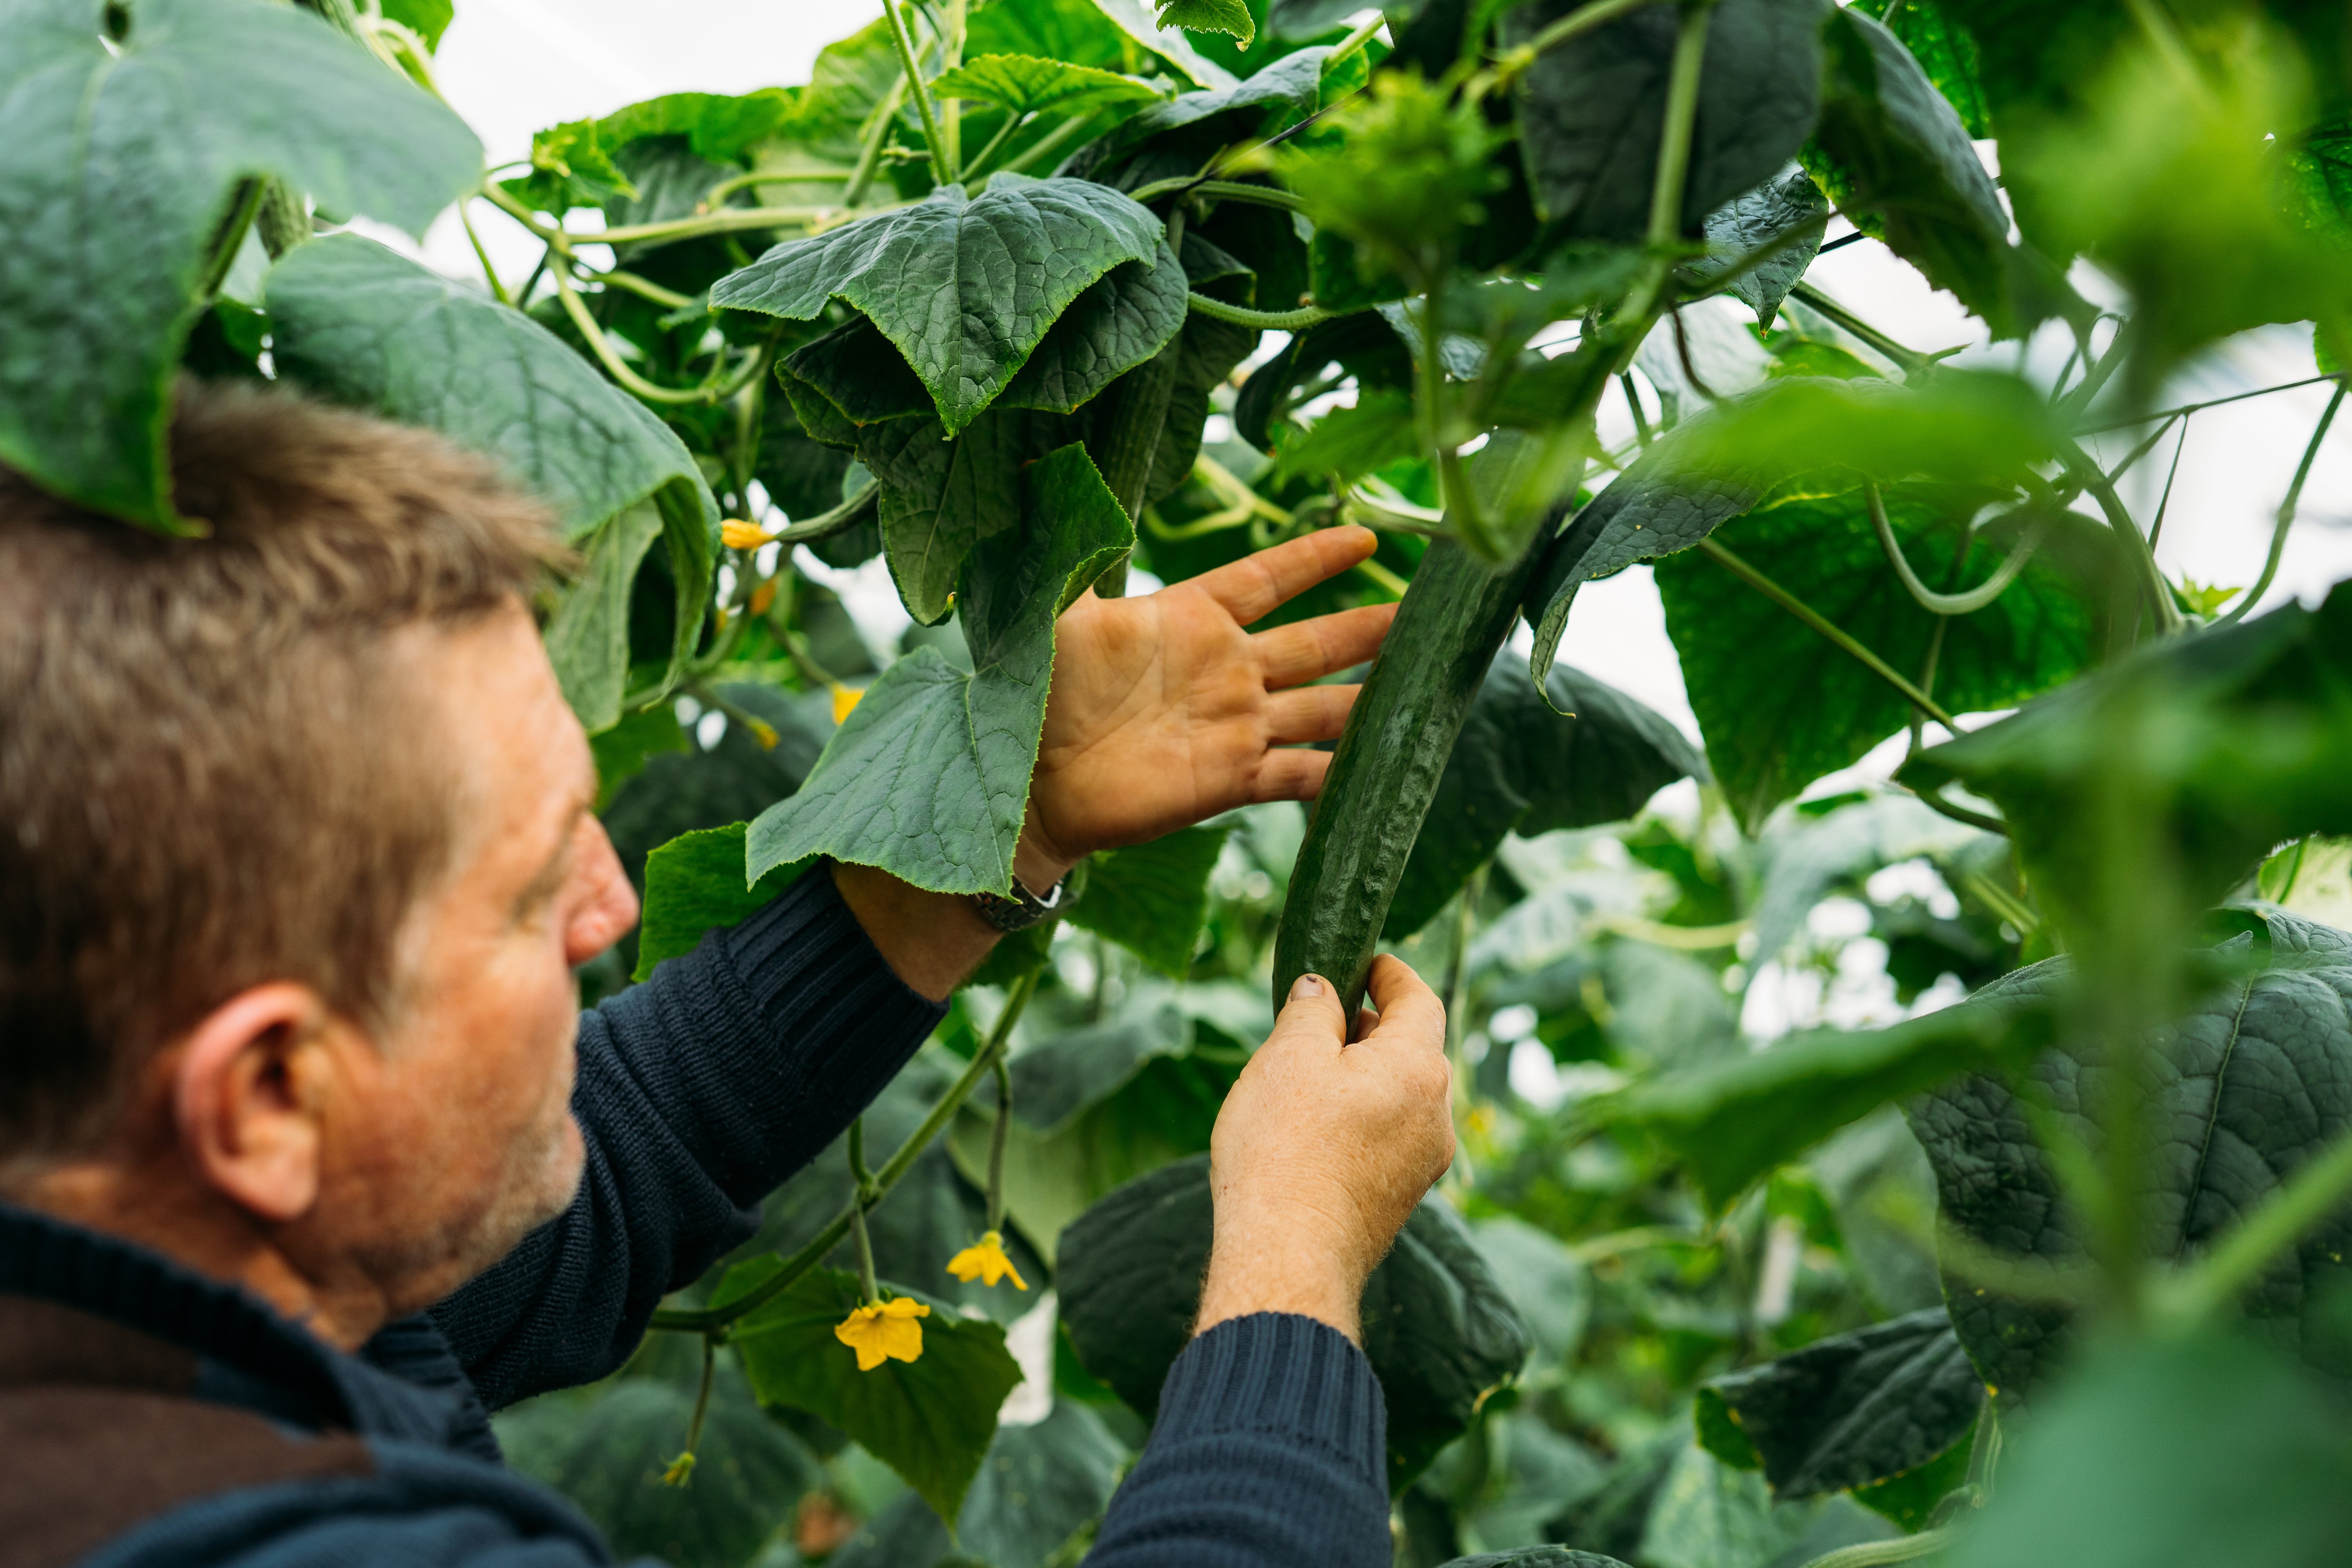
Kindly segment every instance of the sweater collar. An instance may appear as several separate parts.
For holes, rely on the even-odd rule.
[[[461,1421],[464,1400],[456,1391],[421,1388],[333,1347],[236,1285],[214,1279],[135,1242],[0,1203],[0,1305],[11,1295],[67,1310],[41,1315],[49,1334],[74,1313],[143,1337],[152,1353],[132,1358],[146,1369],[173,1363],[169,1351],[181,1352],[185,1373],[170,1391],[250,1409],[293,1426],[447,1446]]]

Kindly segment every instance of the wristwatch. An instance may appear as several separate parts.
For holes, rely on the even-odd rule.
[[[999,931],[1010,934],[1027,930],[1060,913],[1067,901],[1066,895],[1070,884],[1070,875],[1066,872],[1042,899],[1029,890],[1017,878],[1012,879],[1013,897],[985,891],[966,895],[982,919]]]

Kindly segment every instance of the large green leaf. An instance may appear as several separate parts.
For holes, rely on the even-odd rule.
[[[268,290],[278,372],[335,401],[438,430],[460,445],[493,458],[552,508],[565,540],[580,542],[639,501],[656,508],[677,595],[672,670],[690,654],[700,635],[719,542],[717,504],[693,458],[660,418],[605,381],[588,362],[528,317],[357,236],[334,236],[299,247],[269,270]],[[578,710],[592,733],[617,721],[627,638],[609,632],[597,647],[603,665],[577,664],[566,694],[596,699]],[[591,576],[583,591],[626,593],[617,573],[637,530],[625,523],[604,584]]]
[[[1780,248],[1759,264],[1739,268],[1725,287],[1757,312],[1759,325],[1769,330],[1783,300],[1817,254],[1831,206],[1808,173],[1797,168],[1738,197],[1707,216],[1703,226],[1711,254],[1695,268],[1710,283],[1726,275],[1742,258],[1779,242]]]
[[[1197,826],[1181,830],[1148,843],[1097,855],[1088,863],[1084,893],[1067,917],[1073,925],[1121,943],[1162,973],[1180,979],[1190,968],[1208,910],[1208,882],[1228,836],[1223,827]]]
[[[833,1331],[858,1304],[857,1277],[843,1270],[813,1269],[732,1328],[731,1339],[761,1402],[808,1412],[837,1428],[896,1470],[942,1517],[957,1513],[995,1431],[998,1408],[1024,1374],[1004,1346],[1004,1330],[993,1322],[963,1319],[948,1301],[891,1286],[889,1296],[912,1296],[932,1307],[921,1322],[922,1352],[912,1363],[891,1360],[870,1371],[859,1372],[853,1352]],[[749,1292],[782,1268],[780,1259],[762,1258],[731,1268],[711,1300],[715,1307]]]
[[[1664,1076],[1616,1096],[1595,1110],[1597,1116],[1644,1125],[1685,1163],[1709,1204],[1721,1210],[1758,1178],[1885,1103],[1933,1088],[1967,1072],[2011,1070],[2030,1062],[2052,1037],[2049,1016],[2040,1008],[1994,1005],[1972,1001],[1877,1031],[1822,1031],[1788,1037],[1760,1050]]]
[[[961,618],[975,665],[968,675],[929,647],[901,659],[873,685],[835,737],[800,792],[762,814],[750,830],[748,876],[819,853],[883,869],[937,891],[1008,891],[1052,673],[1054,619],[1133,543],[1132,531],[1082,448],[1069,446],[1034,465],[1024,475],[1029,514],[1023,528],[984,542],[965,571]]]
[[[697,1404],[696,1378],[628,1376],[590,1391],[546,1396],[501,1414],[496,1424],[500,1444],[513,1469],[566,1493],[588,1514],[619,1553],[655,1555],[674,1568],[738,1568],[763,1541],[791,1520],[796,1501],[822,1476],[816,1459],[790,1432],[761,1412],[730,1353],[722,1352],[690,1482],[685,1489],[664,1484],[663,1474],[684,1446]]]
[[[747,889],[743,879],[745,823],[686,833],[653,851],[646,860],[637,960],[632,979],[645,981],[661,961],[691,952],[707,931],[736,925],[773,900],[814,862],[797,862],[774,868]]]
[[[816,318],[830,299],[841,298],[870,319],[919,374],[950,436],[961,431],[1003,390],[1066,309],[1094,281],[1122,262],[1154,263],[1160,252],[1160,220],[1126,196],[1088,181],[997,175],[976,199],[958,184],[941,188],[919,203],[777,247],[749,267],[721,279],[711,289],[712,305],[805,321]]]
[[[2009,216],[1958,114],[1893,33],[1855,8],[1839,9],[1822,30],[1829,68],[1817,136],[1808,160],[1842,213],[1917,267],[1932,284],[1951,292],[2005,337],[2031,328],[2039,312],[2021,310],[2012,293],[2021,261],[2008,242]]]
[[[1656,580],[1716,777],[1751,833],[1777,805],[1821,775],[1851,764],[1912,718],[1908,702],[1870,669],[1713,561],[1692,552],[1659,563]],[[1740,559],[1816,610],[1897,670],[1917,678],[1937,637],[1937,618],[1917,604],[1895,574],[1873,531],[1862,494],[1793,500],[1755,511],[1725,527],[1720,536]],[[2037,558],[1990,606],[1944,620],[1932,695],[1950,712],[2004,709],[2074,677],[2093,660],[2095,616],[2084,585]],[[1885,504],[1897,541],[1928,580],[1955,588],[1984,581],[1998,567],[2014,539],[2013,527],[1977,534],[1961,552],[1958,528],[1986,498],[1983,491],[1905,487],[1887,491]]]
[[[337,214],[364,213],[417,235],[479,174],[479,146],[457,117],[317,17],[266,0],[19,0],[0,12],[0,143],[10,160],[0,195],[0,459],[79,505],[176,531],[165,450],[170,386],[184,342],[207,303],[197,294],[239,180],[275,175]]]
[[[1115,169],[1123,185],[1157,175],[1164,163],[1189,158],[1191,167],[1197,167],[1203,155],[1234,142],[1271,135],[1314,113],[1318,104],[1322,65],[1330,50],[1320,46],[1297,50],[1271,62],[1245,80],[1181,95],[1171,101],[1144,110],[1071,156],[1065,172],[1090,178],[1108,178]],[[1104,0],[1107,11],[1114,4],[1134,5],[1135,0]]]
[[[1255,21],[1245,0],[1156,0],[1159,9],[1158,20],[1162,26],[1229,34],[1236,38],[1241,48],[1247,48],[1255,37]]]
[[[597,527],[583,543],[579,574],[544,628],[545,647],[568,705],[592,732],[606,732],[619,721],[630,662],[630,613],[636,575],[646,555],[662,531],[662,516],[655,505],[642,502],[629,507]]]
[[[1567,236],[1629,241],[1643,239],[1650,223],[1670,65],[1677,29],[1677,6],[1661,4],[1646,6],[1544,52],[1519,79],[1518,119],[1528,173],[1545,215]],[[1819,26],[1827,0],[1721,0],[1709,23],[1684,195],[1681,227],[1696,231],[1706,215],[1776,174],[1811,134],[1822,85]],[[1516,46],[1577,8],[1581,0],[1538,0],[1506,12],[1501,29],[1504,43]]]
[[[1432,919],[1511,832],[1528,837],[1555,829],[1630,819],[1666,783],[1706,771],[1696,751],[1672,723],[1617,689],[1564,665],[1548,676],[1549,700],[1538,694],[1518,656],[1507,650],[1492,665],[1446,764],[1383,925],[1383,939],[1401,942]]]
[[[1406,1485],[1444,1445],[1465,1431],[1482,1399],[1517,1372],[1528,1353],[1527,1330],[1494,1279],[1469,1233],[1443,1200],[1433,1195],[1419,1206],[1363,1291],[1361,1343],[1381,1384],[1388,1410],[1389,1473],[1392,1490]],[[1083,1364],[1140,1413],[1154,1413],[1165,1373],[1190,1338],[1211,1239],[1212,1202],[1205,1155],[1165,1166],[1114,1193],[1073,1224],[1061,1239],[1058,1280],[1065,1322]]]
[[[2195,910],[2223,897],[2273,845],[2308,833],[2352,830],[2352,587],[2339,585],[2315,611],[2293,605],[2247,621],[2168,639],[2035,702],[2015,716],[1922,753],[1899,776],[1921,788],[1956,781],[2000,804],[2040,900],[2074,921],[2095,922],[2104,878],[2095,849],[2119,780],[2148,800],[2181,883],[2183,908]]]
[[[1984,1399],[1984,1389],[1940,1306],[1821,1340],[1773,1361],[1716,1378],[1704,1386],[1700,1398],[1717,1400],[1760,1465],[1776,1498],[1796,1499],[1862,1487],[1916,1469],[1945,1453],[1969,1431]]]
[[[1969,32],[1948,15],[1942,0],[1856,0],[1854,9],[1887,25],[1956,111],[1968,135],[1975,141],[1994,135],[1979,75],[1978,47]]]
[[[1788,1551],[1795,1563],[1805,1563],[1813,1553],[1792,1552],[1820,1505],[1811,1502],[1773,1505],[1761,1477],[1724,1465],[1703,1448],[1693,1446],[1683,1448],[1669,1467],[1643,1529],[1637,1560],[1647,1568],[1762,1568]]]
[[[1915,385],[1817,376],[1787,377],[1717,405],[1653,442],[1626,470],[1577,513],[1549,546],[1526,601],[1535,638],[1529,668],[1538,676],[1549,669],[1578,587],[1637,562],[1689,549],[1719,525],[1769,498],[1782,501],[1851,490],[1858,473],[1887,483],[1918,476],[1968,483],[2012,484],[2053,453],[2055,432],[2041,393],[2016,377],[1947,371]]]
[[[833,1568],[943,1568],[951,1563],[986,1568],[1042,1568],[1072,1536],[1101,1515],[1129,1454],[1087,1407],[1062,1399],[1042,1423],[999,1428],[959,1514],[954,1537],[920,1498],[908,1494],[881,1510],[825,1562]]]
[[[1191,1020],[1172,1002],[1130,1008],[1123,1016],[1037,1041],[1013,1056],[1009,1061],[1014,1119],[1033,1131],[1048,1136],[1064,1129],[1084,1110],[1113,1095],[1154,1058],[1182,1055],[1192,1045]]]
[[[2226,1563],[2232,1568],[2319,1568],[2340,1561],[2352,1529],[2352,1443],[2340,1407],[2284,1360],[2242,1342],[2201,1337],[2113,1345],[2024,1429],[2000,1468],[1999,1490],[1982,1517],[1951,1548],[1951,1568],[2003,1568],[2064,1563],[2069,1568],[2135,1568],[2156,1563]]]
[[[1158,101],[1160,95],[1144,83],[1117,73],[1055,59],[1019,55],[986,54],[971,58],[933,80],[929,86],[936,96],[994,103],[1015,114],[1051,111],[1068,113],[1088,111],[1107,104]]]
[[[2153,1042],[2155,1117],[2167,1134],[2149,1148],[2147,1253],[2166,1262],[2194,1256],[2274,1193],[2311,1156],[2352,1128],[2352,936],[2276,911],[2267,916],[2268,960],[2210,994]],[[2022,1257],[2074,1261],[2084,1257],[2076,1221],[2036,1131],[2044,1114],[2000,1080],[1974,1077],[1939,1089],[1911,1108],[1911,1121],[1935,1169],[1945,1221],[1981,1246]],[[2352,1246],[2352,1213],[2339,1212],[2305,1231],[2239,1299],[2250,1330],[2341,1383],[2352,1378],[2341,1339],[2318,1331],[2316,1304],[2352,1278],[2343,1260]],[[1947,1283],[1954,1324],[1983,1378],[2008,1402],[2034,1397],[2074,1348],[2073,1319],[2065,1310],[1955,1279]],[[2048,1054],[2032,1068],[2033,1093],[2064,1133],[2097,1147],[2097,1131],[2084,1106],[2086,1079],[2098,1069],[2063,1048]],[[1978,994],[2010,999],[2048,996],[2067,983],[2067,961],[2054,960],[2016,973]]]
[[[1444,1564],[1441,1568],[1625,1568],[1617,1559],[1561,1546],[1547,1545],[1455,1558]]]

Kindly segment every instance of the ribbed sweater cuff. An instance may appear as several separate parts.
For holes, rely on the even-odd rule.
[[[1364,1352],[1337,1330],[1303,1315],[1265,1312],[1229,1320],[1194,1339],[1174,1363],[1163,1384],[1152,1447],[1172,1448],[1192,1439],[1233,1432],[1252,1432],[1324,1450],[1342,1462],[1358,1477],[1385,1491],[1385,1411],[1381,1391]]]

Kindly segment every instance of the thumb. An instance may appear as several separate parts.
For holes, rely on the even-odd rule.
[[[1345,1017],[1334,986],[1320,975],[1301,974],[1294,983],[1269,1039],[1269,1043],[1287,1038],[1327,1045],[1345,1044]]]

